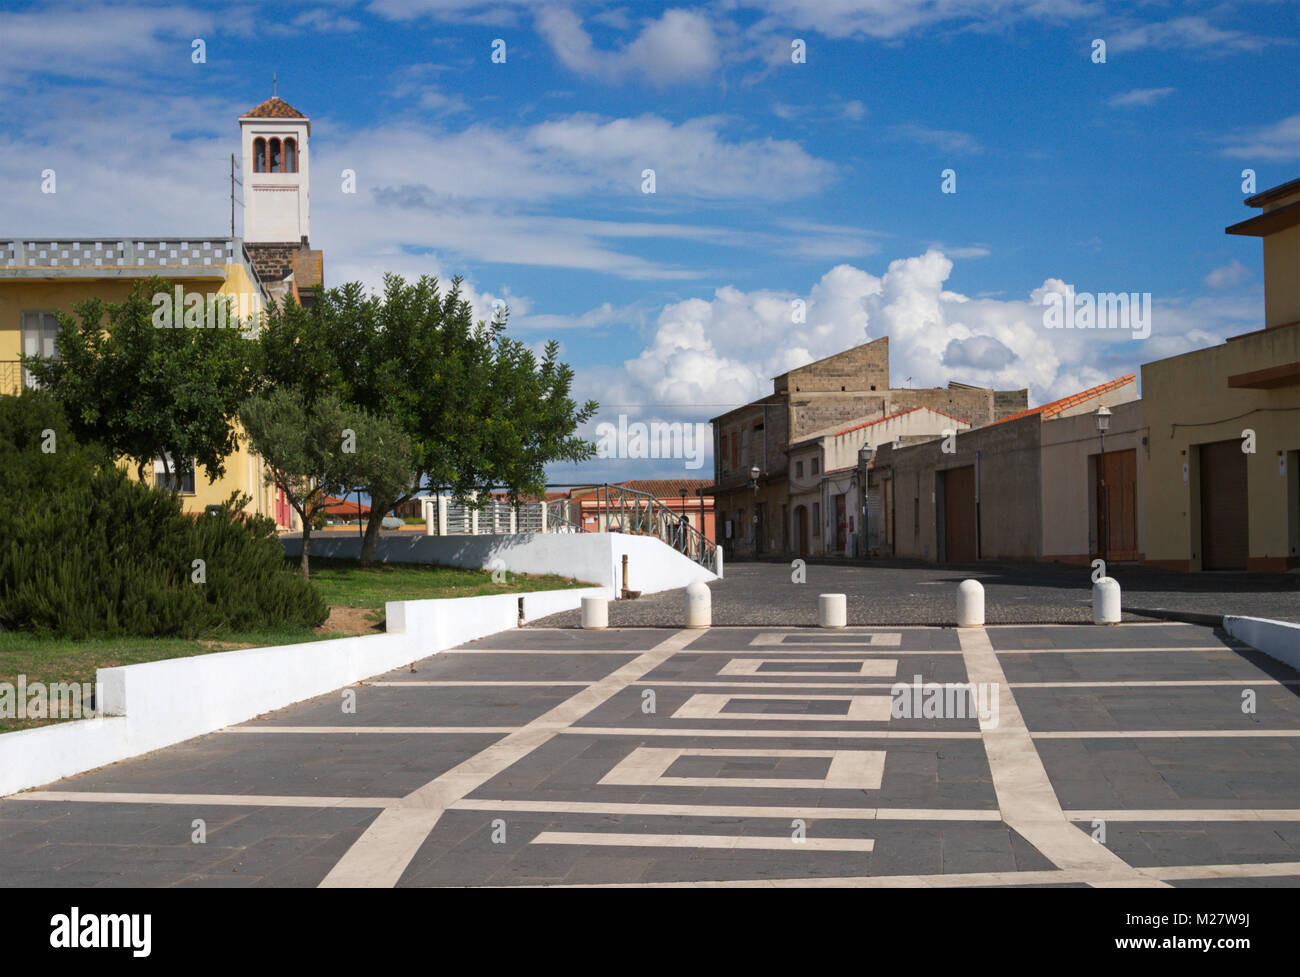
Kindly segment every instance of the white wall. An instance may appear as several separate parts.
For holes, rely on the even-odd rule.
[[[0,797],[178,743],[347,686],[470,641],[518,626],[522,597],[525,620],[580,607],[582,597],[613,596],[607,588],[576,588],[568,590],[449,599],[388,602],[386,634],[233,651],[98,670],[104,700],[96,705],[106,717],[65,723],[0,735]]]
[[[655,537],[618,533],[547,533],[499,535],[455,535],[433,537],[411,534],[380,536],[376,557],[381,562],[436,564],[487,570],[497,564],[508,573],[546,574],[551,573],[590,584],[621,589],[621,558],[625,553],[629,558],[629,588],[647,593],[682,588],[697,579],[708,583],[718,577]],[[362,543],[356,536],[325,534],[312,537],[311,556],[357,558]],[[301,552],[301,538],[285,536],[283,540],[287,555],[297,557]]]

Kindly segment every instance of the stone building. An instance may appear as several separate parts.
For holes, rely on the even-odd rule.
[[[888,336],[791,370],[773,379],[772,394],[713,418],[715,471],[714,479],[719,535],[731,557],[791,555],[798,532],[791,520],[790,447],[818,434],[851,428],[924,406],[975,428],[1027,408],[1027,390],[1000,391],[954,382],[943,388],[892,388],[890,384]]]

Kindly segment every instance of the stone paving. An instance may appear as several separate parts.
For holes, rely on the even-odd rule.
[[[982,564],[965,567],[874,563],[870,565],[806,564],[806,583],[793,583],[790,563],[750,563],[727,564],[724,579],[711,584],[713,624],[732,626],[816,626],[818,593],[845,593],[849,625],[955,625],[956,586],[964,579],[977,579],[984,585],[986,620],[988,624],[1092,622],[1092,569],[1054,564]],[[1215,615],[1234,614],[1300,622],[1300,574],[1187,574],[1112,563],[1108,572],[1120,582],[1126,621],[1150,619],[1126,608],[1162,609]],[[684,624],[684,591],[672,591],[609,604],[609,622],[616,627],[675,627]],[[533,622],[539,627],[578,627],[581,613],[572,610]],[[636,590],[636,566],[630,568],[629,586]]]
[[[526,628],[495,635],[340,691],[201,738],[0,801],[0,886],[459,886],[510,885],[1177,886],[1300,885],[1300,675],[1215,630],[1197,625],[1147,622],[1114,626],[897,627],[824,630],[757,627],[588,631]]]

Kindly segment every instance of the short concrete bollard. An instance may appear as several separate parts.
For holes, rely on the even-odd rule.
[[[598,597],[594,598],[586,597],[581,599],[582,621],[582,629],[603,629],[608,627],[608,599]]]
[[[972,579],[968,579],[959,584],[957,603],[957,619],[959,627],[982,627],[985,622],[984,597],[984,589],[978,581]]]
[[[686,588],[687,606],[687,628],[707,628],[711,626],[711,592],[708,586],[700,581],[694,581]]]
[[[1117,624],[1121,622],[1121,589],[1115,578],[1101,577],[1094,583],[1093,594],[1093,615],[1095,624]]]
[[[821,628],[844,628],[847,623],[847,609],[846,594],[821,594],[818,598],[818,623]]]

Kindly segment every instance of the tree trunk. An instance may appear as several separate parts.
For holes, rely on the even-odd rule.
[[[369,568],[374,561],[382,520],[387,510],[376,505],[373,497],[359,558],[359,565],[362,569]]]
[[[311,527],[311,519],[304,517],[302,520],[303,524],[302,535],[302,546],[300,564],[301,572],[304,579],[309,579],[309,558]]]

